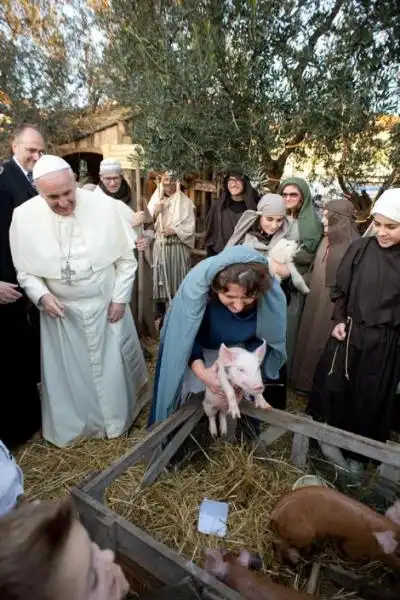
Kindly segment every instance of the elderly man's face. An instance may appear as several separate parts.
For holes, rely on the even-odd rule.
[[[45,175],[36,180],[36,185],[41,195],[46,201],[51,210],[55,213],[64,216],[70,216],[74,211],[76,204],[76,183],[74,175],[68,168],[61,171]]]
[[[177,184],[175,180],[171,180],[169,177],[165,176],[162,180],[164,194],[167,196],[173,195],[176,191],[177,187]]]
[[[34,166],[43,153],[45,148],[44,140],[40,133],[31,128],[26,128],[20,136],[13,141],[12,148],[14,155],[18,162],[26,171],[31,172]]]
[[[113,193],[118,192],[122,182],[122,177],[120,173],[116,172],[111,172],[100,176],[100,178],[105,187],[108,192]]]

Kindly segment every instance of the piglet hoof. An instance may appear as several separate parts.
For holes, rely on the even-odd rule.
[[[262,395],[258,396],[256,396],[255,401],[255,407],[258,408],[265,410],[273,409],[272,408],[272,406],[266,401]]]
[[[241,416],[241,414],[239,408],[236,406],[229,408],[228,413],[233,419],[240,418]]]
[[[209,431],[211,435],[214,439],[217,437],[218,433],[216,421],[214,416],[214,418],[210,418],[209,423]]]
[[[221,436],[226,436],[228,432],[226,417],[225,415],[220,415],[219,425],[220,431]]]

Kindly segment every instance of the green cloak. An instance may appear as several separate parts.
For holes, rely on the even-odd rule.
[[[298,219],[299,234],[301,246],[311,254],[315,254],[323,235],[323,227],[321,221],[314,208],[312,201],[310,188],[305,180],[301,178],[293,177],[284,180],[279,186],[278,193],[282,194],[283,189],[288,185],[296,185],[300,190],[304,199]]]

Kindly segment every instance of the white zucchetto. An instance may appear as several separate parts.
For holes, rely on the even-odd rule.
[[[33,180],[37,180],[42,177],[49,174],[69,169],[72,172],[71,166],[65,160],[60,157],[53,155],[43,155],[36,163],[33,168],[32,173]]]
[[[100,164],[100,174],[102,175],[110,173],[121,173],[121,165],[119,161],[112,159],[104,159]]]

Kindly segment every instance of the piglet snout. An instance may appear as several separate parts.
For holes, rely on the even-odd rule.
[[[264,390],[264,386],[262,385],[258,385],[253,388],[255,394],[256,393],[262,393]]]

